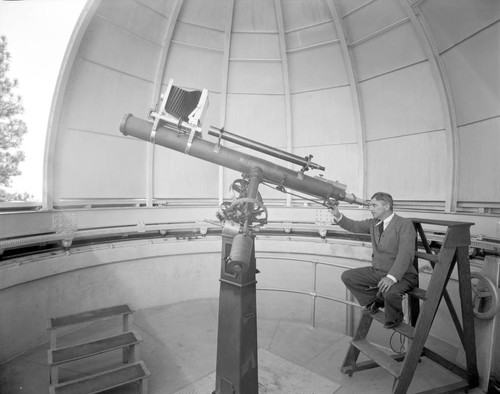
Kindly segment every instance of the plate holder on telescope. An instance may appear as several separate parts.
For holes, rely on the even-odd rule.
[[[179,134],[185,134],[190,133],[186,147],[185,154],[189,153],[194,137],[201,136],[201,122],[208,104],[208,89],[189,91],[179,88],[173,85],[174,80],[170,79],[166,89],[162,95],[155,109],[148,115],[154,119],[150,139],[151,143],[155,143],[157,129],[161,122],[166,123],[168,126],[177,128]]]

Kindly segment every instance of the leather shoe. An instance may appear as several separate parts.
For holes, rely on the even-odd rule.
[[[366,310],[370,313],[375,313],[380,309],[384,307],[384,302],[380,300],[376,300],[366,306]]]
[[[401,321],[399,321],[391,322],[393,321],[384,323],[384,328],[389,329],[393,329],[397,327],[401,324]]]

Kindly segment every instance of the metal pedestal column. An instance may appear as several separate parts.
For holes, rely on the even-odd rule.
[[[218,331],[216,377],[216,389],[213,394],[258,394],[257,334],[256,303],[255,256],[253,239],[249,235],[251,243],[251,255],[247,270],[236,275],[231,272],[227,262],[234,239],[227,237],[222,237],[222,255],[221,268]]]
[[[222,246],[219,309],[216,378],[216,388],[213,394],[258,394],[257,318],[256,311],[256,264],[254,242],[251,227],[259,203],[257,199],[258,193],[258,187],[263,178],[261,169],[257,167],[251,170],[249,176],[249,182],[243,197],[238,204],[241,209],[241,221],[236,228],[231,228],[230,223],[226,223],[222,236]]]

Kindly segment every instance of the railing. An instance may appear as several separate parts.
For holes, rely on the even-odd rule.
[[[354,329],[354,308],[361,308],[359,304],[353,301],[352,295],[346,289],[346,299],[343,299],[322,294],[317,292],[317,268],[321,265],[336,268],[348,269],[352,268],[351,266],[314,259],[310,259],[287,257],[270,256],[257,254],[258,260],[283,260],[307,263],[311,264],[313,268],[312,290],[308,292],[308,291],[280,288],[258,287],[257,291],[265,291],[289,293],[306,295],[311,297],[311,313],[310,324],[314,329],[316,322],[316,300],[319,298],[331,301],[345,304],[347,306],[346,311],[346,334],[352,336]],[[356,261],[369,264],[369,261],[363,259],[348,257],[340,257],[344,260]]]
[[[12,250],[15,256],[15,249],[27,248],[39,245],[57,244],[62,248],[68,250],[76,241],[80,244],[86,242],[90,243],[99,242],[100,237],[108,241],[112,238],[123,239],[124,236],[132,237],[152,237],[159,236],[163,237],[180,233],[190,233],[194,236],[220,235],[221,226],[205,221],[148,224],[143,222],[139,222],[133,225],[104,227],[80,229],[72,225],[72,216],[64,217],[60,220],[62,225],[57,228],[58,221],[54,219],[56,231],[52,231],[42,234],[36,234],[0,239],[0,257],[8,250]],[[320,237],[322,239],[333,237],[356,239],[363,242],[363,235],[350,234],[331,224],[308,223],[274,222],[265,226],[258,234],[278,236],[287,236],[291,233],[314,238]],[[494,239],[479,237],[471,237],[471,248],[477,250],[500,254],[500,242]],[[428,240],[440,243],[445,239],[443,233],[426,232]]]

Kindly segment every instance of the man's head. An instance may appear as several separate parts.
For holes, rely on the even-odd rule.
[[[370,211],[375,219],[383,220],[390,216],[393,212],[393,201],[392,196],[386,193],[382,192],[378,192],[373,195],[369,204]]]

